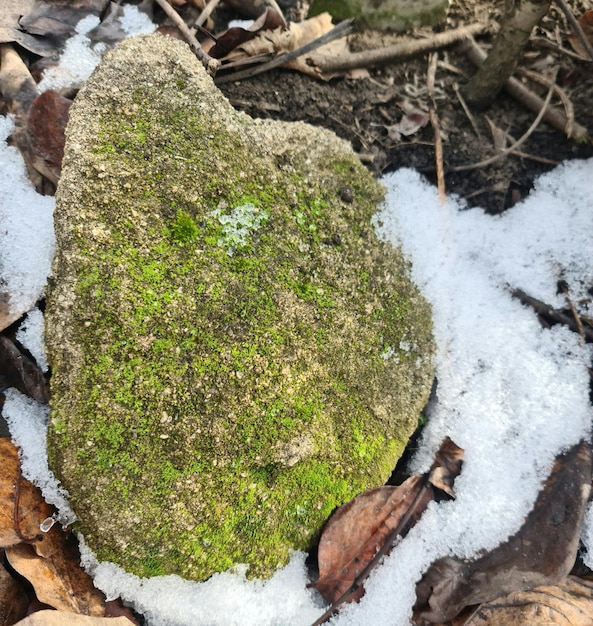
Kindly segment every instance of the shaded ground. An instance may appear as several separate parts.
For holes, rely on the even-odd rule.
[[[304,121],[329,128],[350,142],[376,175],[404,166],[418,169],[435,183],[434,134],[430,123],[413,135],[396,140],[389,137],[388,128],[400,120],[406,103],[420,110],[427,110],[425,58],[372,69],[368,77],[359,79],[337,78],[326,83],[288,70],[275,70],[240,82],[223,84],[221,88],[235,106],[255,117]],[[475,70],[459,50],[452,48],[440,53],[440,63],[436,76],[436,95],[443,140],[447,191],[465,197],[470,205],[478,205],[496,213],[517,202],[527,194],[535,177],[566,159],[593,157],[593,145],[589,142],[574,142],[543,122],[520,149],[535,158],[509,156],[492,165],[463,172],[447,171],[453,166],[477,163],[496,154],[491,128],[486,118],[516,140],[528,129],[536,115],[502,92],[487,111],[473,113],[479,135],[477,135],[456,94],[455,85],[462,86]],[[575,120],[593,132],[593,76],[590,63],[577,60],[559,50],[558,45],[571,50],[566,38],[569,30],[561,13],[553,7],[527,49],[522,64],[545,75],[559,67],[557,83],[571,100],[575,110]],[[475,2],[466,7],[464,2],[453,2],[448,27],[465,25],[481,19],[485,12],[495,16],[502,2]],[[591,7],[589,2],[572,2],[572,8],[577,16]],[[529,82],[528,87],[544,98],[548,89]],[[486,48],[493,38],[489,35],[478,40]],[[383,36],[376,34],[378,47],[385,44]]]

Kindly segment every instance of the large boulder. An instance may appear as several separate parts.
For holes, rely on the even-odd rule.
[[[48,451],[52,468],[68,491],[86,541],[102,560],[110,560],[139,575],[174,573],[199,580],[238,563],[249,563],[251,575],[266,576],[287,560],[291,549],[307,548],[332,510],[362,490],[385,482],[405,445],[427,397],[432,376],[429,308],[409,279],[401,254],[376,238],[370,220],[384,192],[357,160],[350,147],[331,133],[305,124],[254,120],[233,110],[185,44],[157,34],[128,40],[109,53],[78,96],[72,108],[56,211],[57,252],[48,296],[46,334],[53,375]]]

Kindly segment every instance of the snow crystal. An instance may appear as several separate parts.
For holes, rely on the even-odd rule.
[[[63,89],[75,85],[80,85],[86,81],[100,61],[106,48],[102,43],[92,47],[90,39],[85,35],[100,23],[99,17],[87,16],[76,25],[76,34],[67,41],[65,48],[60,57],[58,65],[47,70],[38,86],[40,92]]]
[[[107,48],[102,42],[93,45],[87,34],[99,25],[100,21],[97,16],[88,16],[79,21],[76,27],[76,35],[68,40],[60,57],[58,65],[47,70],[38,86],[40,92],[50,90],[58,90],[76,85],[80,86],[88,79],[100,61]],[[118,19],[123,31],[129,36],[154,32],[156,27],[145,14],[139,11],[137,7],[130,5],[125,5],[122,15]]]
[[[55,203],[53,197],[40,195],[35,191],[26,174],[24,161],[19,151],[14,147],[7,145],[6,140],[15,128],[10,117],[0,117],[0,163],[2,163],[2,175],[0,179],[0,291],[8,293],[10,298],[10,310],[16,313],[23,312],[32,307],[42,294],[50,271],[54,250],[53,213]]]
[[[131,36],[143,34],[149,34],[154,32],[156,27],[146,14],[138,10],[137,6],[129,5],[125,5],[123,8],[123,13],[119,19],[122,28],[126,35]]]
[[[306,626],[316,620],[323,611],[323,606],[315,592],[306,588],[308,581],[305,564],[306,554],[296,551],[287,566],[277,572],[270,580],[264,581],[246,579],[246,566],[237,566],[231,571],[213,575],[208,581],[198,584],[183,579],[177,576],[161,576],[145,579],[128,574],[114,564],[98,561],[82,540],[81,545],[82,564],[93,577],[95,585],[105,593],[109,600],[121,596],[126,600],[131,600],[134,608],[143,614],[149,625],[170,626],[192,626],[197,625],[220,626],[286,626]]]
[[[68,493],[60,486],[58,481],[48,466],[47,451],[46,443],[49,407],[38,403],[14,389],[9,389],[5,392],[5,401],[2,414],[8,424],[12,440],[21,450],[21,463],[23,476],[40,488],[46,501],[56,507],[59,512],[58,520],[65,525],[74,522],[75,516],[68,505]]]
[[[44,339],[44,319],[43,314],[37,307],[29,312],[16,333],[16,338],[31,354],[43,372],[47,372],[49,366],[46,357]]]

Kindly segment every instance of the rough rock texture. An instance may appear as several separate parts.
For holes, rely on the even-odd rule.
[[[334,507],[388,477],[426,401],[432,375],[429,308],[409,280],[400,254],[377,240],[369,221],[383,193],[346,144],[328,132],[302,124],[255,121],[233,110],[184,43],[157,35],[128,40],[108,55],[75,100],[67,132],[67,145],[56,210],[57,253],[48,298],[46,334],[53,375],[49,447],[50,465],[68,490],[86,540],[102,560],[110,560],[139,575],[174,573],[199,580],[239,562],[251,564],[250,575],[266,576],[287,560],[291,548],[307,548]]]
[[[449,0],[314,0],[311,6],[310,15],[315,15],[325,12],[330,13],[334,19],[356,18],[361,22],[374,28],[397,31],[404,31],[424,25],[433,26],[444,20],[449,4]]]

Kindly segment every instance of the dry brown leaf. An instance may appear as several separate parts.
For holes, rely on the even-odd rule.
[[[275,33],[281,33],[285,32],[286,24],[282,15],[271,9],[266,9],[254,23],[247,29],[240,27],[232,27],[216,38],[216,43],[211,45],[210,41],[204,43],[203,48],[211,57],[215,58],[234,59],[237,50],[249,49],[249,43],[257,39],[266,39],[276,37]],[[240,51],[237,58],[244,58],[246,55]],[[249,54],[246,56],[254,56]]]
[[[593,623],[593,582],[570,576],[555,586],[542,586],[529,591],[517,591],[480,606],[470,621],[466,622],[467,626],[589,626]]]
[[[34,37],[20,30],[19,20],[23,15],[27,15],[33,8],[37,0],[2,0],[1,4],[0,19],[0,43],[17,43],[26,49],[40,56],[47,56],[53,53],[55,49],[54,45],[48,41]]]
[[[42,371],[36,363],[19,349],[15,343],[5,336],[0,336],[0,384],[6,388],[13,387],[22,393],[41,403],[46,403],[49,399],[49,392]]]
[[[533,510],[517,533],[501,546],[473,562],[446,557],[434,562],[417,586],[416,619],[433,623],[441,623],[456,617],[465,607],[488,602],[504,594],[556,583],[566,577],[575,562],[584,514],[591,488],[592,470],[592,456],[590,443],[583,441],[557,458],[551,474],[538,497]]]
[[[582,14],[577,20],[587,39],[593,46],[593,9]],[[591,60],[588,53],[576,32],[571,32],[568,37],[568,41],[577,54],[588,60]]]
[[[318,551],[319,578],[313,585],[328,603],[333,603],[350,589],[356,579],[370,563],[391,532],[396,529],[413,504],[417,505],[418,511],[422,512],[433,498],[433,489],[422,476],[412,476],[399,487],[383,486],[363,493],[338,509],[330,519],[323,532]],[[357,601],[362,596],[363,590],[360,586],[357,595],[351,599]],[[403,528],[399,534],[405,534]]]
[[[35,613],[18,622],[15,626],[130,626],[131,622],[127,618],[123,617],[110,618],[85,616],[61,611],[42,610]]]
[[[363,595],[363,588],[358,578],[375,562],[380,552],[386,553],[392,546],[396,537],[403,537],[416,522],[430,501],[436,498],[437,490],[452,496],[452,485],[461,468],[462,451],[447,437],[436,455],[430,472],[422,476],[411,476],[399,487],[385,486],[370,490],[358,496],[338,509],[329,520],[322,534],[318,550],[319,578],[312,586],[316,588],[328,603],[334,603],[356,584],[357,588],[347,601],[357,601]]]
[[[47,177],[52,183],[57,184],[60,174],[65,142],[65,129],[68,119],[69,110],[72,102],[54,91],[48,90],[35,99],[29,111],[27,120],[30,137],[30,155],[26,155],[32,166],[43,175]]]
[[[13,546],[25,540],[47,544],[47,535],[43,535],[40,531],[40,525],[43,520],[54,514],[55,510],[44,501],[38,488],[22,477],[20,473],[20,462],[17,448],[8,437],[2,437],[0,441],[0,457],[2,461],[0,472],[0,547],[6,547]],[[16,508],[14,501],[18,499]]]
[[[29,599],[24,588],[21,583],[11,576],[4,566],[0,564],[0,626],[12,626],[19,620],[26,616],[29,603]]]
[[[240,45],[222,60],[226,62],[233,62],[238,60],[263,54],[282,54],[298,48],[321,36],[333,28],[331,16],[326,12],[317,16],[298,23],[291,23],[288,29],[284,30],[279,29],[263,32],[256,37]]]
[[[11,566],[32,584],[38,599],[42,602],[59,610],[93,616],[103,616],[105,611],[103,594],[95,588],[90,577],[80,566],[80,556],[76,539],[71,533],[60,532],[56,534],[64,537],[61,547],[57,541],[55,546],[61,548],[48,557],[42,557],[37,554],[33,546],[23,543],[6,549],[6,556]]]

